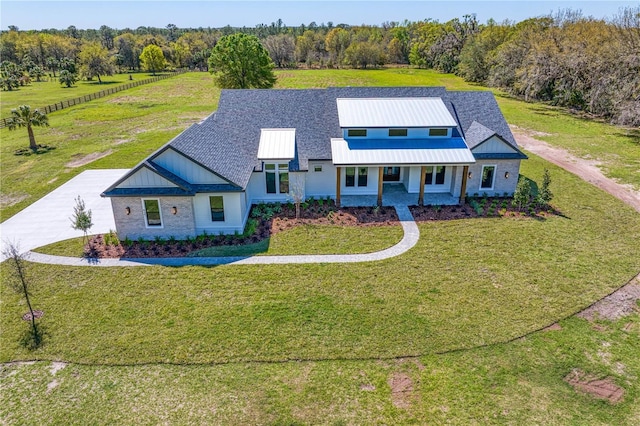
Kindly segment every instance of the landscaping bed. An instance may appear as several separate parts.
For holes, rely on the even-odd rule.
[[[398,225],[398,218],[394,207],[353,207],[337,208],[332,200],[326,199],[315,200],[311,199],[301,203],[299,217],[296,219],[296,206],[292,203],[274,203],[253,205],[244,234],[218,235],[204,234],[184,240],[178,240],[172,237],[166,239],[158,237],[153,240],[119,240],[115,233],[93,235],[84,248],[84,255],[93,258],[121,258],[184,257],[212,247],[237,247],[257,244],[280,232],[304,225],[331,225],[339,227],[365,227]]]
[[[562,214],[552,206],[548,205],[537,204],[533,200],[526,205],[520,208],[513,206],[513,197],[468,197],[465,204],[461,205],[444,205],[410,206],[409,208],[416,222],[440,220],[448,220],[463,219],[479,217],[506,217],[523,218],[527,217],[542,218],[553,215],[557,215]]]

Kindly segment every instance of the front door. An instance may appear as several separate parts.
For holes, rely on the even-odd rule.
[[[400,167],[385,167],[387,166],[383,167],[383,182],[396,182],[400,181]]]

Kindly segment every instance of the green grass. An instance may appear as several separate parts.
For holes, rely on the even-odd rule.
[[[204,249],[191,253],[191,257],[268,255],[323,254],[342,254],[375,252],[392,246],[400,241],[403,235],[402,229],[399,225],[395,226],[369,227],[365,228],[355,227],[343,227],[327,225],[301,225],[294,228],[283,231],[257,243],[238,246],[221,246]],[[79,237],[54,243],[35,249],[36,252],[60,256],[68,256],[77,257],[82,255],[84,246],[83,237]]]
[[[10,110],[20,105],[25,104],[29,105],[33,108],[43,107],[52,104],[105,90],[131,82],[128,73],[102,77],[101,85],[97,80],[89,81],[83,80],[78,82],[73,86],[68,88],[60,84],[57,78],[47,78],[47,81],[35,82],[34,80],[30,85],[21,87],[16,90],[2,92],[2,100],[0,108],[0,118],[5,118],[10,116]],[[154,77],[149,73],[138,73],[132,74],[134,81],[143,80]]]
[[[0,130],[2,171],[0,182],[0,217],[5,220],[86,169],[131,167],[193,123],[209,115],[217,106],[219,92],[208,73],[188,73],[159,82],[139,87],[49,115],[51,128],[35,128],[37,142],[57,148],[45,154],[26,156],[14,156],[15,150],[28,146],[27,132],[22,129],[10,132],[7,128]],[[508,121],[523,128],[553,134],[548,137],[540,137],[552,144],[566,148],[583,157],[600,160],[607,175],[640,189],[640,137],[633,132],[569,115],[556,108],[499,97],[498,100]],[[376,86],[385,85],[443,85],[452,90],[487,90],[449,74],[441,74],[434,71],[402,68],[383,70],[312,70],[278,71],[278,88],[322,87],[352,85]],[[69,163],[95,153],[107,153],[106,157],[78,167],[67,167]],[[2,104],[8,103],[3,92]]]
[[[615,179],[622,183],[631,185],[640,192],[640,129],[626,129],[606,124],[599,121],[582,118],[568,113],[559,108],[542,104],[528,103],[502,96],[498,98],[498,102],[508,122],[524,129],[544,133],[535,137],[552,145],[564,148],[576,156],[597,162],[605,175]]]
[[[636,314],[616,322],[600,322],[598,332],[585,320],[573,318],[561,322],[562,330],[537,333],[515,342],[461,352],[426,356],[416,359],[303,362],[181,366],[169,365],[103,366],[68,365],[53,375],[49,361],[27,365],[6,365],[0,368],[4,392],[0,415],[8,424],[161,424],[327,424],[331,425],[362,424],[542,424],[637,425],[640,421],[640,356],[640,318]],[[563,379],[574,367],[601,377],[610,376],[625,389],[624,400],[615,406],[576,392]],[[406,408],[397,408],[393,403],[389,380],[402,373],[412,381],[413,391],[405,394]]]
[[[27,359],[62,359],[67,361],[134,364],[152,362],[193,363],[374,358],[429,354],[504,341],[537,329],[576,312],[626,282],[640,270],[640,216],[619,201],[571,175],[534,157],[523,165],[522,174],[539,182],[544,167],[550,167],[557,206],[566,215],[546,219],[472,219],[421,224],[421,241],[407,253],[385,261],[354,264],[258,265],[211,267],[79,268],[31,264],[34,289],[32,300],[36,308],[46,311],[43,323],[50,335],[45,346],[35,353],[20,347],[19,337],[26,324],[19,318],[25,309],[16,296],[2,287],[0,361]],[[2,264],[2,282],[6,282],[7,266]]]
[[[0,149],[2,164],[1,184],[2,220],[6,219],[86,169],[115,168],[130,168],[191,124],[207,116],[216,108],[219,92],[208,73],[188,73],[158,82],[141,86],[51,114],[49,119],[51,127],[35,129],[37,143],[53,146],[55,150],[40,155],[20,156],[14,155],[15,150],[29,146],[26,130],[22,129],[11,131],[5,128],[0,131],[2,142]],[[69,162],[80,160],[93,153],[108,153],[105,157],[78,167],[70,167]]]

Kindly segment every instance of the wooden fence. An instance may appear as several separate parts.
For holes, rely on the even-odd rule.
[[[167,74],[137,81],[133,81],[129,83],[111,88],[102,91],[63,101],[42,107],[37,108],[47,114],[97,99],[125,90],[142,85],[156,82],[185,72],[188,70],[177,70]],[[0,121],[0,128],[6,127],[9,118],[2,118]]]

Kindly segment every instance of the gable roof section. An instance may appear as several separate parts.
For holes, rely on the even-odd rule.
[[[362,128],[397,127],[403,128],[416,127],[455,127],[457,123],[447,109],[441,98],[437,97],[415,97],[411,98],[336,98],[340,128]]]

